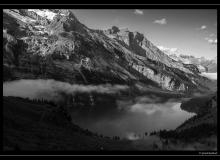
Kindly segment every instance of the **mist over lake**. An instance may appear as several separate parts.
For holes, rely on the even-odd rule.
[[[125,138],[125,137],[131,139],[132,135],[136,135],[139,137],[143,137],[144,133],[147,132],[157,131],[161,129],[174,129],[186,120],[196,114],[185,112],[179,108],[181,103],[177,102],[165,102],[167,103],[155,104],[142,104],[138,103],[127,106],[123,106],[123,109],[124,110],[118,109],[122,107],[119,105],[115,111],[110,112],[104,116],[97,117],[93,117],[97,115],[90,114],[92,115],[87,114],[83,115],[84,114],[77,114],[79,115],[73,113],[73,122],[77,123],[84,127],[96,132],[109,136],[119,136]],[[114,112],[114,116],[110,115]]]
[[[156,131],[162,129],[174,129],[183,122],[193,116],[194,114],[184,111],[180,109],[180,101],[173,99],[168,99],[163,103],[159,102],[161,97],[152,96],[148,96],[134,97],[133,100],[121,100],[119,96],[118,99],[115,99],[116,103],[115,106],[110,106],[103,104],[102,108],[91,107],[87,109],[84,109],[84,112],[79,112],[80,108],[74,108],[71,114],[72,116],[73,122],[78,124],[83,127],[95,132],[108,136],[119,136],[125,138],[133,137],[130,135],[135,135],[142,136],[145,132],[149,132]],[[123,86],[117,85],[113,86],[109,85],[90,86],[80,85],[73,85],[66,83],[53,80],[22,80],[3,83],[3,96],[14,96],[33,99],[40,99],[51,100],[57,102],[62,99],[61,95],[60,93],[64,92],[71,95],[79,93],[91,93],[93,92],[105,94],[110,94],[118,92],[118,91],[127,89],[127,86]]]

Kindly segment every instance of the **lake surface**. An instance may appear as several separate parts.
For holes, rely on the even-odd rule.
[[[122,138],[134,139],[138,137],[143,137],[145,132],[157,131],[161,129],[174,129],[184,122],[186,120],[196,114],[190,113],[180,109],[180,102],[153,103],[136,103],[132,104],[126,101],[118,101],[117,108],[109,110],[103,111],[102,110],[103,114],[94,114],[93,112],[85,114],[81,113],[81,114],[75,112],[72,114],[73,122],[81,126],[82,127],[106,136],[119,136]],[[147,98],[146,96],[141,98]],[[102,105],[105,107],[105,104]]]
[[[72,94],[76,92],[89,93],[95,91],[100,94],[97,98],[99,99],[99,105],[96,105],[88,107],[79,108],[75,107],[71,113],[72,115],[73,123],[97,133],[112,137],[113,136],[119,136],[123,138],[135,139],[144,135],[145,132],[157,131],[161,129],[174,129],[195,114],[181,110],[180,105],[180,100],[172,100],[161,101],[162,98],[155,96],[149,95],[138,97],[134,97],[133,99],[119,100],[111,99],[107,95],[115,93],[126,89],[126,86],[114,85],[116,86],[108,85],[89,86],[84,85],[70,84],[53,80],[42,80],[19,80],[11,82],[3,83],[3,96],[15,96],[33,99],[43,99],[55,101],[55,102],[63,98],[60,93]],[[100,95],[106,95],[103,97]]]

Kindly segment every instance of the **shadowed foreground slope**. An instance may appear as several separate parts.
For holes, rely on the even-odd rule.
[[[3,107],[4,112],[3,137],[4,150],[130,150],[132,149],[129,141],[125,140],[115,140],[107,138],[103,138],[77,126],[69,122],[61,112],[55,111],[51,105],[43,104],[45,105],[34,103],[26,99],[10,97],[4,97],[4,103]]]
[[[156,136],[152,135],[142,139],[131,141],[123,139],[115,139],[94,133],[89,131],[69,122],[67,117],[61,110],[56,108],[53,104],[14,97],[3,97],[3,149],[4,151],[17,150],[54,150],[69,150],[74,151],[78,150],[89,151],[114,150],[124,150],[128,151],[135,150],[204,150],[216,150],[216,134],[212,134],[216,127],[215,124],[214,130],[206,131],[200,138],[193,133],[198,133],[197,130],[201,131],[199,127],[201,124],[196,128],[191,128],[187,127],[198,123],[192,123],[193,119],[198,120],[197,116],[193,117],[173,131],[162,131]]]

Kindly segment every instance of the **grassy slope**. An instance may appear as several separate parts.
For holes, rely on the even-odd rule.
[[[3,138],[4,150],[12,150],[16,149],[25,150],[101,150],[102,147],[105,150],[132,150],[132,148],[129,141],[123,140],[115,140],[104,138],[99,137],[94,135],[88,135],[86,131],[75,125],[68,122],[61,113],[51,112],[51,106],[47,105],[39,105],[20,98],[8,97],[4,97],[3,105],[4,109],[3,134]],[[43,119],[41,119],[43,113],[46,113]]]

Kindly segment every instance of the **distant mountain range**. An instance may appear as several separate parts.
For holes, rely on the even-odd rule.
[[[198,58],[191,55],[187,55],[181,54],[181,52],[177,49],[169,50],[163,47],[159,46],[158,48],[159,48],[171,58],[175,60],[176,61],[186,64],[192,64],[196,65],[200,72],[217,73],[217,56],[213,59],[207,59],[203,57]]]
[[[86,84],[101,84],[105,83],[118,84],[126,84],[136,89],[142,89],[151,86],[162,90],[166,90],[178,92],[192,92],[196,90],[205,91],[209,90],[208,84],[212,82],[208,79],[201,76],[198,68],[194,65],[186,64],[167,55],[152,43],[142,34],[138,32],[133,32],[126,29],[120,29],[115,26],[107,30],[98,30],[90,29],[80,22],[70,10],[50,9],[3,9],[3,56],[4,78],[5,81],[16,79],[30,79],[48,78],[71,83]],[[214,63],[207,63],[208,71],[214,71]],[[199,63],[207,64],[203,61]]]

